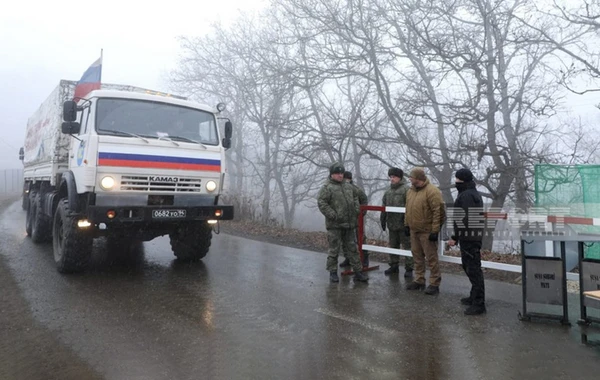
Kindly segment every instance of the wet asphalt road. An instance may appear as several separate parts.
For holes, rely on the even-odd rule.
[[[61,348],[69,349],[94,372],[107,379],[535,379],[567,379],[596,378],[600,370],[600,349],[581,344],[579,326],[563,327],[555,323],[524,323],[517,319],[521,296],[519,286],[487,280],[488,314],[480,317],[464,317],[459,300],[468,289],[467,278],[460,276],[444,275],[441,294],[435,297],[403,290],[404,278],[383,276],[382,270],[370,272],[370,284],[354,284],[350,278],[343,278],[340,284],[329,284],[323,254],[287,248],[225,235],[214,236],[210,253],[201,264],[181,265],[175,262],[166,237],[143,244],[134,259],[120,260],[117,252],[107,252],[101,240],[95,244],[93,266],[84,274],[62,276],[55,270],[50,245],[34,245],[24,234],[24,213],[16,201],[0,214],[0,253],[7,264],[35,321],[51,334]],[[571,320],[575,322],[577,314],[572,311]]]

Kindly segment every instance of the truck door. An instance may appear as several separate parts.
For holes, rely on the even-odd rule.
[[[95,166],[93,162],[88,162],[89,158],[88,156],[90,143],[89,138],[90,135],[88,130],[90,125],[90,111],[91,107],[86,107],[80,113],[80,122],[81,126],[79,134],[75,137],[71,137],[71,149],[69,166],[75,177],[79,194],[89,190],[83,189],[84,186],[88,187],[94,185],[94,168]]]

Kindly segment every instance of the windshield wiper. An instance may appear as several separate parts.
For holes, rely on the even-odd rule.
[[[98,132],[108,132],[115,135],[126,136],[139,138],[140,139],[146,143],[149,143],[147,139],[139,135],[127,132],[116,130],[99,129]]]
[[[164,136],[162,135],[158,137],[158,140],[160,140],[164,139],[170,142],[176,146],[179,146],[179,144],[171,139],[169,136]]]
[[[180,136],[169,136],[170,138],[175,139],[181,141],[195,143],[201,146],[202,148],[207,149],[207,148],[205,145],[198,141],[184,137]]]

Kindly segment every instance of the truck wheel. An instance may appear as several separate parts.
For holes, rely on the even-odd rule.
[[[201,223],[177,228],[177,230],[169,234],[171,247],[178,260],[185,261],[198,261],[205,257],[209,250],[211,244],[212,234],[212,227],[205,222]]]
[[[57,269],[60,273],[69,273],[78,272],[84,270],[88,263],[91,255],[93,239],[90,233],[84,230],[80,230],[77,225],[77,217],[69,210],[68,201],[63,198],[59,203],[55,213],[52,231],[53,235],[53,250],[55,262]]]
[[[33,219],[31,202],[35,197],[35,192],[32,192],[28,198],[28,204],[26,210],[27,210],[26,215],[26,230],[27,236],[31,236],[32,232],[32,224]]]
[[[41,195],[36,193],[35,193],[33,197],[30,197],[30,203],[28,213],[30,215],[30,219],[31,229],[30,234],[31,238],[34,243],[40,243],[47,242],[51,240],[51,227],[50,220],[42,213],[41,208]]]

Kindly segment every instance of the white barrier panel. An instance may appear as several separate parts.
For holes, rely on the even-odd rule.
[[[403,207],[398,207],[386,206],[385,209],[386,212],[404,213],[406,212],[406,209]]]
[[[412,257],[411,251],[379,246],[366,244],[362,244],[362,249],[371,252],[376,252],[403,256]],[[481,260],[482,268],[486,268],[511,272],[522,273],[522,265],[507,264]],[[463,265],[460,257],[449,256],[441,254],[443,255],[439,255],[439,260],[443,262],[448,262]],[[567,275],[567,279],[577,281],[579,280],[579,274],[569,272]]]
[[[372,252],[377,252],[396,255],[412,257],[411,251],[391,248],[372,245],[362,245],[363,249]],[[482,267],[487,268],[500,270],[512,272],[516,272],[521,273],[521,265],[508,264],[492,262],[488,261],[482,261]],[[444,255],[439,256],[440,261],[449,262],[458,264],[462,264],[461,258],[457,257]]]

